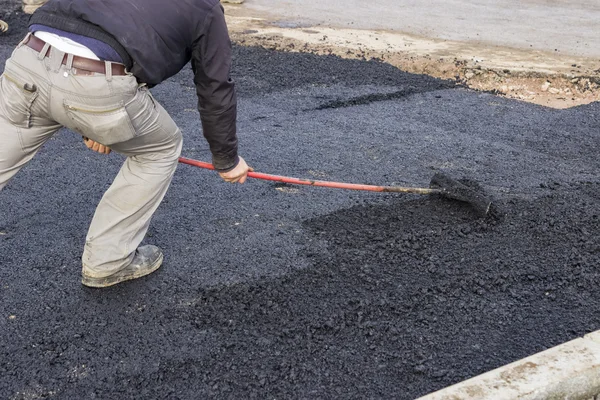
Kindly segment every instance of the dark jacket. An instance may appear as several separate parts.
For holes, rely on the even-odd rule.
[[[231,59],[231,45],[220,0],[51,0],[35,12],[30,21],[30,25],[41,24],[72,33],[95,38],[108,44],[117,51],[130,71],[135,75],[139,82],[155,85],[176,74],[191,60],[204,134],[210,146],[215,168],[222,171],[232,169],[237,164],[236,101],[234,82],[230,77]]]

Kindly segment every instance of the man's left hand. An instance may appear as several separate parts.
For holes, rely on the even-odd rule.
[[[101,154],[110,154],[111,150],[110,148],[92,140],[88,138],[84,137],[84,142],[87,148],[91,149],[92,150]]]

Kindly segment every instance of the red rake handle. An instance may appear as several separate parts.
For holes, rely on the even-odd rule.
[[[366,185],[327,181],[323,181],[303,179],[281,176],[255,172],[248,172],[249,177],[263,180],[272,181],[290,184],[304,185],[322,187],[343,189],[369,191],[376,192],[396,192],[422,194],[440,194],[444,192],[438,189],[405,187]],[[179,162],[185,164],[210,170],[214,170],[214,166],[210,163],[200,161],[183,157],[179,157]]]

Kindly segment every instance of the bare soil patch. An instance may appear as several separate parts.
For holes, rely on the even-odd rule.
[[[424,74],[443,79],[449,79],[473,89],[483,91],[491,91],[506,97],[560,109],[567,108],[600,100],[600,60],[539,51],[530,51],[479,44],[442,41],[394,32],[328,28],[317,26],[288,26],[281,22],[248,16],[243,8],[230,5],[227,9],[229,17],[228,21],[234,42],[248,46],[256,45],[275,50],[291,52],[308,52],[321,55],[333,54],[344,58],[366,60],[376,59],[390,64],[404,71],[419,74]]]

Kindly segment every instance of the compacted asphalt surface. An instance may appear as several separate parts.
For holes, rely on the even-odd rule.
[[[457,87],[452,83],[406,73],[376,61],[351,61],[308,54],[288,54],[256,48],[234,47],[234,76],[238,86],[240,154],[258,171],[306,178],[377,184],[427,186],[436,170],[478,182],[495,200],[502,217],[479,219],[466,205],[434,197],[367,193],[285,185],[250,180],[244,185],[227,185],[213,172],[181,165],[150,229],[146,243],[159,245],[165,252],[164,266],[151,276],[103,290],[87,289],[80,284],[80,258],[86,231],[98,201],[124,161],[118,153],[103,157],[86,149],[80,137],[66,130],[55,136],[0,194],[0,398],[23,399],[375,398],[412,399],[600,328],[599,274],[600,156],[600,103],[559,111]],[[152,90],[184,131],[184,156],[209,161],[210,154],[201,132],[190,68]],[[26,17],[4,12],[11,31],[0,37],[0,68],[25,30]]]

